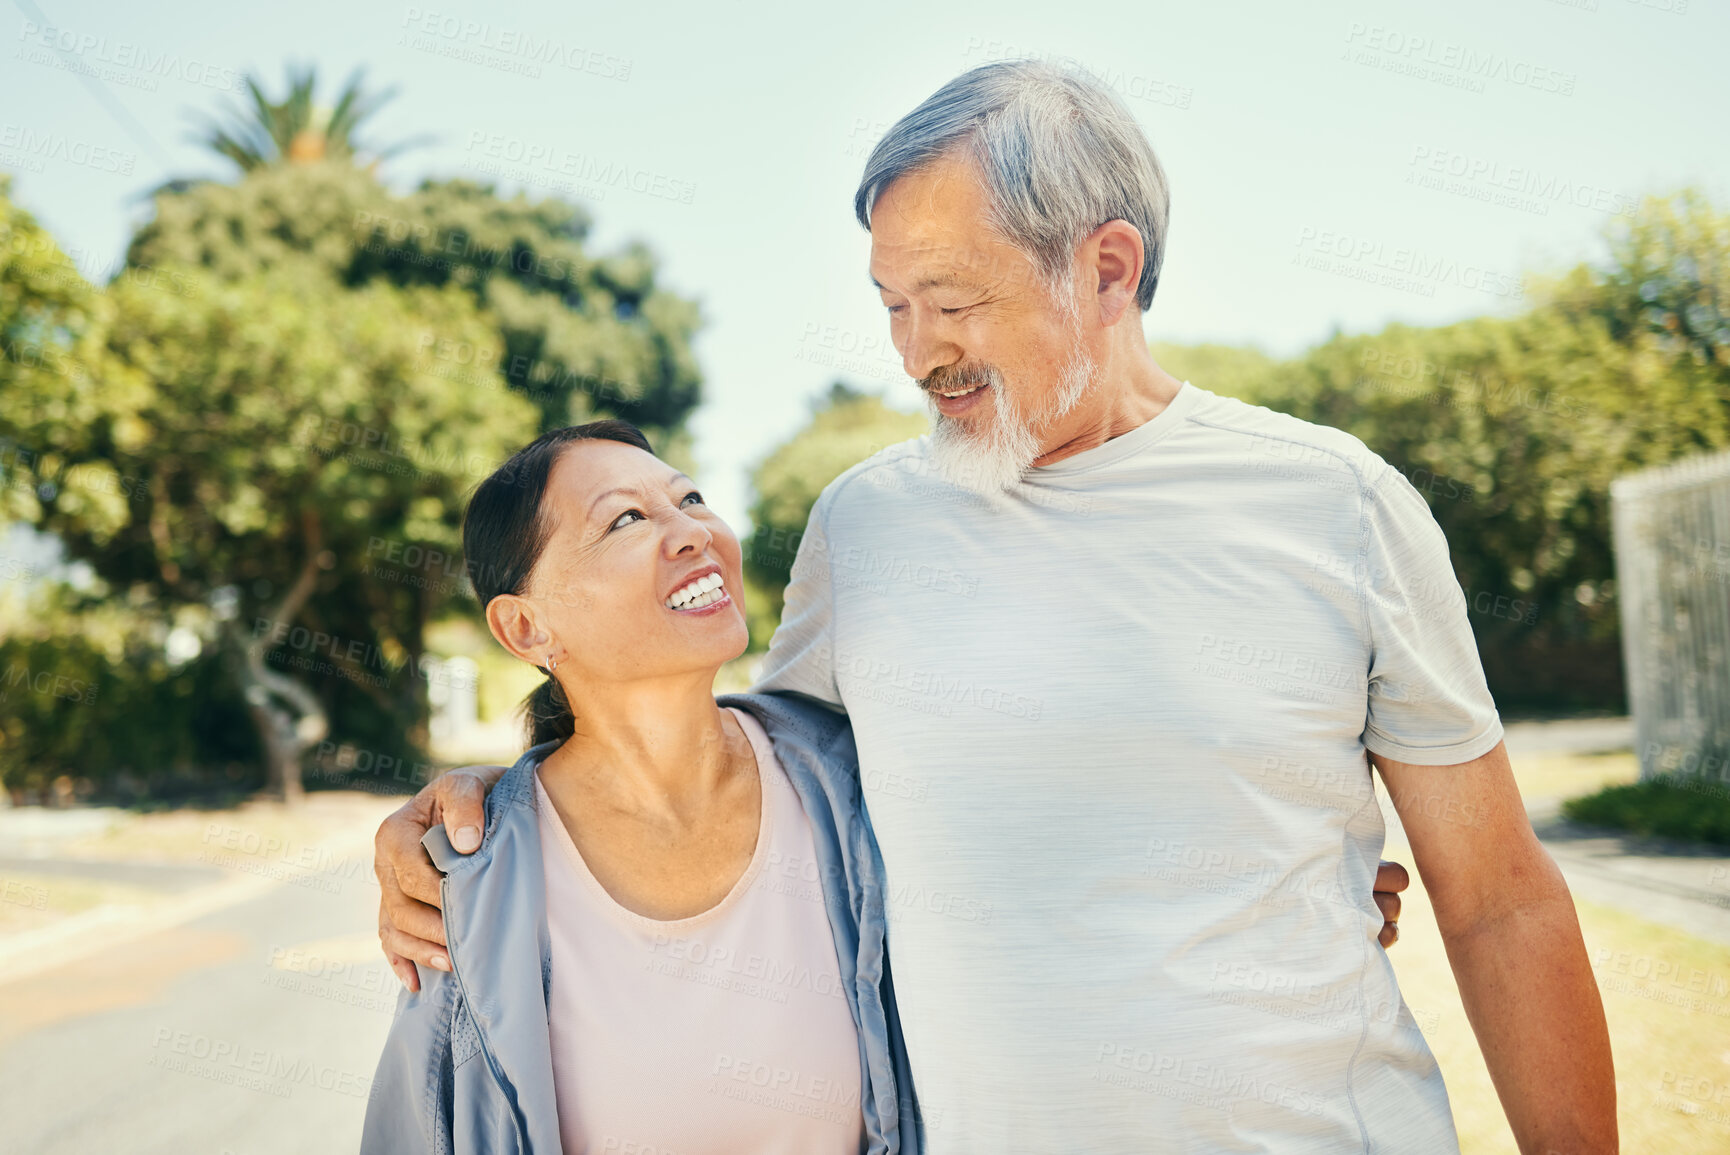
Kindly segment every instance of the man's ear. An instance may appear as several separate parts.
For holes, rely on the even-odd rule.
[[[546,666],[551,635],[542,622],[537,608],[526,598],[511,594],[502,594],[493,598],[486,607],[485,615],[489,629],[496,640],[515,657],[536,666]]]
[[[1108,326],[1114,324],[1129,310],[1138,310],[1136,296],[1145,260],[1143,241],[1138,229],[1126,221],[1117,219],[1106,222],[1093,231],[1084,241],[1081,250],[1084,266],[1094,274],[1097,304],[1101,323]]]

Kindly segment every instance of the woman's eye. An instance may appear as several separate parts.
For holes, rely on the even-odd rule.
[[[695,490],[685,495],[681,502],[681,506],[694,500],[698,504],[706,504],[700,493]]]
[[[643,520],[644,516],[640,511],[632,509],[627,511],[619,516],[610,526],[609,530],[620,528],[622,525],[629,524],[626,519],[631,518],[635,518],[639,520]]]

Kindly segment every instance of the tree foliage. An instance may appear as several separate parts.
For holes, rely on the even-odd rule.
[[[228,280],[308,262],[346,290],[381,281],[397,287],[453,288],[468,295],[493,329],[491,341],[465,341],[453,333],[430,332],[423,356],[458,379],[492,380],[493,373],[537,405],[547,428],[613,415],[633,421],[676,457],[688,447],[684,423],[701,399],[701,378],[689,343],[700,321],[695,304],[657,286],[655,258],[637,242],[611,254],[590,254],[584,244],[592,223],[584,209],[558,200],[501,199],[490,186],[464,180],[424,182],[415,192],[400,197],[350,165],[329,162],[264,169],[233,185],[207,183],[158,195],[155,218],[137,233],[127,259],[134,268],[201,268]]]
[[[748,592],[753,648],[765,648],[781,616],[784,590],[810,511],[822,489],[841,472],[886,447],[928,432],[926,416],[893,409],[877,394],[861,392],[838,380],[813,406],[810,423],[770,453],[751,473],[753,533],[746,547],[745,575],[752,588]]]
[[[7,247],[0,269],[0,328],[8,340],[1,372],[6,514],[58,539],[68,558],[91,566],[102,594],[148,618],[194,630],[220,662],[232,700],[245,702],[274,787],[293,796],[303,755],[313,743],[335,739],[391,756],[412,755],[425,737],[424,629],[435,615],[463,602],[458,526],[467,491],[539,430],[612,414],[638,422],[674,462],[689,463],[685,420],[700,399],[700,379],[689,344],[699,319],[694,304],[658,287],[654,257],[639,243],[607,255],[587,251],[588,214],[569,203],[498,197],[486,184],[429,181],[399,196],[337,149],[318,159],[251,165],[236,183],[180,182],[156,191],[153,217],[134,234],[125,267],[108,287],[86,285],[33,220],[0,194]],[[291,107],[267,106],[254,88],[272,141],[298,124],[311,88],[291,93]],[[324,128],[349,132],[368,106],[354,101]]]
[[[312,67],[287,68],[287,92],[281,100],[270,100],[255,77],[245,77],[249,101],[229,111],[226,124],[208,118],[197,139],[213,151],[233,161],[244,173],[275,164],[298,163],[327,159],[352,160],[367,152],[376,164],[422,141],[405,141],[383,149],[368,149],[359,139],[359,127],[395,95],[396,89],[368,93],[359,70],[347,81],[332,107],[316,103],[317,75]]]

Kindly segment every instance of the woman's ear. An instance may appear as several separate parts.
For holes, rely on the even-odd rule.
[[[537,667],[545,667],[552,636],[541,621],[536,608],[529,600],[517,595],[502,594],[495,597],[488,603],[485,614],[489,629],[496,640],[514,656]]]

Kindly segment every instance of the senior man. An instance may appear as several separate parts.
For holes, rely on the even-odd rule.
[[[1379,770],[1407,834],[1490,1072],[1522,1151],[1580,1154],[1616,1149],[1614,1085],[1606,1026],[1568,890],[1525,819],[1443,536],[1423,500],[1402,475],[1349,435],[1218,396],[1167,374],[1152,360],[1141,323],[1157,285],[1168,217],[1165,174],[1123,104],[1086,76],[1036,63],[1009,61],[964,73],[896,124],[873,150],[854,201],[894,343],[933,406],[933,434],[877,453],[823,490],[802,541],[759,689],[813,697],[849,715],[890,892],[888,938],[912,1074],[931,1151],[1446,1152],[1458,1150],[1442,1077],[1375,941],[1382,921],[1371,895],[1385,831],[1370,772]],[[472,776],[455,776],[381,831],[387,954],[430,960],[435,931],[412,937],[396,876],[422,869],[413,843],[436,813],[452,828],[480,823]]]

